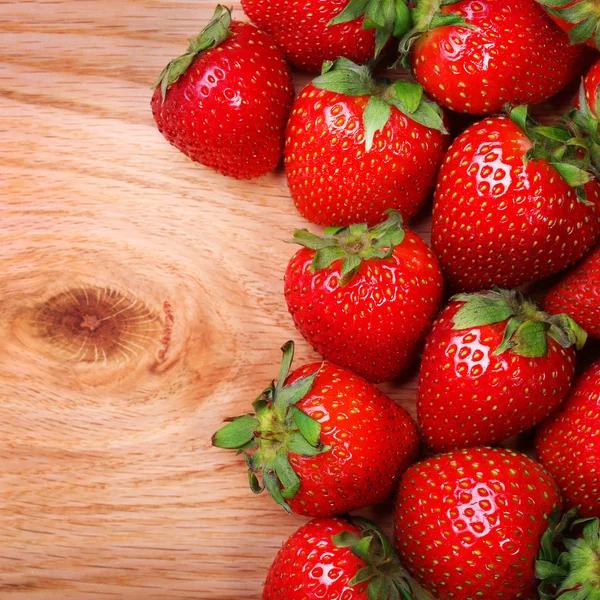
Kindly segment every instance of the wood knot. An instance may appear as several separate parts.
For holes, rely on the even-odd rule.
[[[109,287],[90,287],[73,288],[57,294],[31,310],[27,316],[32,334],[49,346],[49,350],[59,358],[88,363],[128,362],[149,351],[155,352],[163,344],[165,326],[160,315],[138,298]]]

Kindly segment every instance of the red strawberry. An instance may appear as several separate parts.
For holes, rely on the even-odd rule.
[[[223,174],[240,179],[250,179],[266,174],[276,167],[282,155],[285,126],[293,99],[293,88],[289,72],[283,56],[266,35],[250,24],[231,21],[231,11],[219,6],[212,20],[196,39],[192,39],[186,53],[168,64],[158,78],[151,104],[155,120],[159,130],[169,142],[190,158]]]
[[[537,455],[540,461],[554,476],[569,507],[577,506],[584,516],[600,518],[600,362],[596,362],[584,374],[573,389],[559,413],[549,419],[539,430],[536,442]]]
[[[285,543],[277,555],[267,574],[262,599],[267,600],[381,600],[424,598],[422,589],[406,572],[400,564],[388,539],[376,526],[364,519],[358,518],[350,519],[329,518],[310,521],[295,532]]]
[[[510,288],[553,274],[576,262],[594,245],[600,233],[600,183],[593,177],[587,153],[579,147],[569,145],[571,134],[566,125],[540,129],[527,116],[523,106],[511,112],[512,120],[506,117],[488,118],[473,125],[457,138],[449,150],[439,175],[433,211],[432,244],[450,284],[460,291],[473,291],[498,286]]]
[[[596,0],[576,0],[572,1],[564,0],[537,0],[541,5],[545,6],[552,20],[560,26],[565,32],[569,33],[569,38],[573,44],[585,43],[593,48],[600,48],[600,29],[598,25],[600,21],[600,3]]]
[[[600,522],[598,518],[580,519],[577,509],[565,513],[560,521],[558,513],[550,517],[550,527],[544,535],[536,564],[536,576],[543,581],[538,589],[540,600],[548,600],[558,598],[562,600],[596,600],[600,595]]]
[[[575,355],[572,345],[581,348],[585,342],[585,332],[566,315],[551,316],[538,310],[536,306],[514,291],[496,290],[477,294],[456,296],[436,322],[427,340],[420,370],[417,405],[419,426],[427,444],[437,452],[457,448],[494,444],[528,429],[540,422],[556,409],[568,391],[574,375]]]
[[[588,72],[583,79],[583,91],[586,103],[593,117],[598,119],[599,115],[600,93],[599,95],[600,81],[600,61],[597,61]]]
[[[294,241],[304,246],[290,261],[285,276],[285,294],[289,310],[299,331],[325,359],[349,368],[371,381],[384,381],[395,379],[414,358],[441,304],[443,279],[437,260],[426,244],[411,230],[403,230],[399,214],[392,210],[387,221],[371,229],[365,224],[336,229],[319,238],[305,230],[295,230]]]
[[[366,63],[381,51],[392,35],[399,36],[405,34],[410,25],[410,15],[405,0],[329,0],[325,2],[321,0],[242,0],[242,5],[249,18],[272,37],[283,50],[290,63],[308,71],[319,72],[324,61],[333,61],[342,56],[360,64]]]
[[[553,314],[564,313],[576,320],[592,338],[600,339],[600,246],[597,246],[585,259],[548,292],[543,302],[545,310]]]
[[[223,448],[236,449],[244,454],[249,469],[250,485],[255,494],[262,491],[256,473],[262,474],[262,484],[279,504],[289,511],[314,517],[331,516],[348,512],[382,501],[390,494],[403,470],[410,464],[418,446],[416,426],[406,411],[364,379],[343,368],[327,363],[305,365],[287,376],[293,355],[293,342],[288,342],[283,348],[284,355],[277,386],[272,383],[253,404],[254,414],[236,418],[213,436],[213,445]]]
[[[407,219],[419,210],[433,186],[448,140],[440,109],[422,96],[421,86],[401,81],[389,85],[372,79],[368,69],[341,59],[326,66],[324,73],[305,88],[295,102],[288,126],[285,153],[286,173],[291,194],[299,211],[311,222],[326,225],[347,225],[364,222],[374,224],[383,221],[386,209],[396,209]]]
[[[535,599],[534,564],[540,540],[547,526],[548,516],[561,500],[553,479],[539,464],[523,455],[504,449],[474,448],[437,456],[412,467],[402,476],[395,514],[396,544],[400,558],[413,576],[439,600],[498,600]]]
[[[487,114],[501,111],[505,104],[534,104],[553,96],[567,83],[576,67],[581,55],[580,49],[570,45],[567,36],[557,28],[534,0],[462,0],[447,2],[436,0],[419,0],[415,12],[415,26],[402,43],[402,50],[405,55],[413,42],[411,60],[414,76],[430,96],[442,105],[456,111],[474,114]]]

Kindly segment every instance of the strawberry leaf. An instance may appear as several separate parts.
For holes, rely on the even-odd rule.
[[[501,344],[493,351],[496,356],[508,351],[521,356],[532,358],[546,356],[548,352],[548,336],[565,348],[573,346],[577,349],[581,349],[585,343],[587,335],[583,329],[571,318],[566,315],[550,315],[540,310],[535,303],[525,299],[521,294],[511,290],[496,289],[472,294],[460,294],[453,297],[452,301],[465,303],[458,310],[453,319],[453,330],[465,330],[500,323],[507,320]]]
[[[318,421],[310,417],[305,413],[293,405],[292,410],[294,421],[300,432],[307,442],[312,446],[317,447],[320,442],[321,426]]]
[[[358,272],[363,260],[383,260],[390,257],[394,248],[403,242],[405,235],[400,214],[393,210],[387,210],[388,217],[386,221],[370,228],[366,224],[354,225],[347,227],[326,228],[320,238],[304,230],[295,230],[293,241],[303,246],[316,251],[314,255],[310,268],[313,272],[331,267],[338,260],[343,260],[340,274],[341,280],[341,285],[346,285]]]
[[[547,323],[532,321],[524,321],[515,332],[511,340],[514,344],[512,351],[520,356],[532,358],[546,356],[548,353],[548,338],[547,333],[550,327]]]
[[[475,295],[468,299],[455,315],[453,320],[454,324],[453,330],[467,329],[502,322],[514,315],[514,311],[512,307],[501,298],[491,299]]]
[[[411,21],[411,15],[405,0],[350,0],[344,9],[329,22],[327,26],[334,26],[363,18],[362,28],[366,30],[374,29],[376,43],[374,57],[379,55],[392,36],[401,36],[410,29]]]
[[[168,87],[177,81],[187,70],[200,54],[219,45],[228,38],[230,34],[231,16],[231,9],[218,5],[209,23],[200,33],[196,38],[189,40],[189,45],[186,53],[168,63],[155,82],[152,88],[153,90],[160,86],[163,103],[167,93]]]
[[[383,130],[389,119],[391,114],[391,106],[376,96],[371,96],[363,115],[363,121],[365,130],[366,142],[366,148],[367,152],[371,150],[375,133]]]
[[[213,435],[212,442],[215,446],[226,449],[237,449],[247,444],[253,440],[255,431],[259,428],[259,422],[254,416],[249,414],[235,418],[227,425]]]
[[[289,499],[294,497],[300,488],[301,483],[299,478],[290,464],[286,450],[283,449],[278,451],[275,457],[274,466],[276,474],[283,489],[282,494],[284,498]]]

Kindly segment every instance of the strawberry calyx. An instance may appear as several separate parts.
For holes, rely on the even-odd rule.
[[[294,229],[294,238],[289,242],[299,244],[309,249],[316,251],[310,267],[311,273],[330,267],[336,260],[343,260],[341,271],[340,286],[347,285],[358,272],[363,260],[381,260],[389,258],[392,254],[395,247],[401,244],[405,236],[405,232],[402,225],[402,217],[397,211],[390,209],[386,211],[388,215],[387,221],[370,228],[366,223],[340,227],[326,227],[322,236],[316,235],[305,229]]]
[[[349,548],[353,554],[365,562],[367,566],[358,571],[347,584],[352,587],[368,582],[367,593],[369,600],[431,600],[431,598],[407,572],[400,561],[387,536],[373,522],[361,517],[346,518],[361,530],[359,535],[348,531],[344,531],[332,537],[333,543],[340,548]]]
[[[365,132],[365,143],[367,152],[371,150],[375,133],[382,130],[390,119],[392,106],[412,120],[426,127],[438,130],[445,134],[449,133],[445,129],[443,112],[440,107],[424,95],[423,88],[418,84],[405,81],[374,80],[368,66],[356,64],[345,58],[340,58],[333,62],[329,61],[324,63],[321,75],[312,81],[313,87],[349,96],[371,96],[363,113],[363,121]]]
[[[556,509],[549,518],[549,526],[542,539],[536,562],[536,577],[542,581],[538,589],[540,600],[593,600],[600,597],[600,520],[596,518],[580,519],[578,509],[573,507],[560,518],[560,512]]]
[[[412,46],[417,39],[422,35],[439,27],[452,26],[459,26],[471,29],[477,29],[475,26],[469,23],[460,15],[454,12],[446,12],[442,11],[443,8],[460,2],[462,0],[417,0],[416,5],[411,10],[411,17],[413,26],[409,32],[401,39],[399,47],[400,59],[405,67],[409,68],[408,61]]]
[[[363,30],[375,29],[375,58],[379,55],[392,36],[397,37],[403,36],[411,27],[411,16],[406,0],[350,0],[345,8],[329,22],[327,26],[333,26],[352,21],[363,17]]]
[[[578,0],[574,3],[567,0],[536,0],[545,7],[548,13],[575,26],[568,32],[569,38],[572,44],[579,44],[584,43],[592,38],[596,47],[600,47],[600,2],[597,0]]]
[[[587,339],[587,334],[572,318],[565,314],[551,315],[543,311],[533,302],[526,299],[516,290],[496,289],[469,294],[457,294],[450,301],[465,303],[456,313],[453,319],[453,330],[458,331],[507,321],[502,342],[494,351],[495,356],[508,351],[520,356],[531,358],[548,356],[548,339],[551,338],[564,348],[575,346],[578,351],[583,347]]]
[[[209,23],[199,34],[196,38],[190,38],[188,48],[184,54],[170,61],[160,74],[152,88],[155,89],[160,86],[162,99],[164,103],[168,88],[181,77],[200,54],[219,45],[228,38],[230,34],[231,16],[232,9],[218,5]]]
[[[519,127],[532,142],[532,146],[525,155],[524,161],[535,160],[545,160],[551,164],[565,182],[574,189],[579,200],[586,204],[590,204],[586,195],[585,185],[595,177],[600,179],[600,154],[588,131],[578,124],[578,119],[575,111],[570,111],[563,116],[560,121],[550,126],[542,126],[535,122],[528,113],[528,108],[524,104],[511,109],[507,106],[507,111],[511,120]]]
[[[302,483],[289,461],[288,454],[292,453],[302,456],[313,456],[329,451],[330,447],[323,445],[320,440],[321,427],[318,422],[296,407],[297,403],[309,393],[320,369],[289,384],[285,384],[294,355],[294,342],[288,341],[282,348],[283,356],[277,383],[273,382],[268,386],[253,404],[254,413],[236,417],[212,436],[212,444],[217,447],[236,450],[243,455],[248,468],[249,484],[254,493],[260,493],[266,488],[275,501],[287,511],[292,512],[287,500],[294,498]],[[261,476],[262,483],[258,480],[257,473]]]

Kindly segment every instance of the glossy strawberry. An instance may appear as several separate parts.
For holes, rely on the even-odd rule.
[[[600,2],[597,0],[576,0],[572,1],[564,0],[536,0],[546,8],[550,16],[564,31],[568,33],[571,43],[576,44],[585,43],[593,48],[600,48],[600,28],[598,27],[600,20]]]
[[[441,304],[443,280],[437,260],[426,244],[412,231],[403,229],[398,213],[391,212],[387,222],[370,229],[365,225],[356,225],[326,233],[322,238],[303,230],[296,230],[293,241],[304,246],[290,261],[285,276],[285,295],[289,310],[299,331],[324,358],[352,370],[371,381],[384,381],[395,379],[409,363],[413,361]]]
[[[569,44],[567,36],[555,25],[534,0],[462,0],[451,2],[440,0],[418,0],[415,12],[415,26],[403,42],[401,49],[406,54],[411,49],[411,63],[415,78],[438,103],[455,111],[476,114],[487,114],[501,111],[505,104],[534,104],[553,96],[567,83],[574,71],[581,56],[580,49]]]
[[[236,449],[244,454],[248,468],[251,487],[256,494],[265,487],[276,502],[289,511],[313,517],[332,516],[352,511],[382,501],[390,494],[403,470],[410,464],[419,445],[416,426],[406,411],[368,382],[350,371],[327,362],[307,365],[287,376],[293,355],[293,343],[289,342],[283,348],[284,356],[277,386],[271,384],[253,404],[254,414],[236,418],[213,436],[213,445],[223,448]]]
[[[401,598],[423,598],[420,586],[409,577],[401,565],[387,537],[373,524],[361,518],[345,519],[330,518],[313,520],[301,527],[285,542],[268,571],[262,596],[263,600],[389,600]]]
[[[576,320],[592,338],[600,339],[600,246],[598,246],[548,292],[543,301],[545,310],[553,314],[564,313]]]
[[[511,113],[512,119],[505,117],[488,118],[471,126],[457,138],[448,151],[439,175],[433,210],[432,245],[449,284],[459,291],[472,291],[498,286],[510,288],[556,273],[577,261],[594,245],[600,233],[600,186],[585,150],[569,145],[572,134],[563,124],[548,130],[537,126],[526,116],[526,112],[520,107]],[[551,139],[548,135],[564,140]]]
[[[597,362],[588,369],[575,386],[559,412],[551,418],[539,429],[536,442],[537,456],[542,463],[554,476],[561,490],[564,499],[569,507],[578,507],[584,517],[600,517],[600,362]]]
[[[421,207],[432,187],[448,141],[442,114],[438,107],[423,97],[421,87],[407,82],[389,84],[373,81],[366,67],[359,67],[345,60],[326,66],[324,73],[305,88],[295,102],[288,126],[285,153],[286,174],[291,194],[298,209],[309,221],[323,225],[338,226],[364,222],[374,224],[384,220],[386,209],[396,209],[405,219],[413,216]]]
[[[585,97],[586,103],[594,117],[598,120],[599,114],[598,108],[600,103],[600,96],[599,92],[600,84],[600,61],[598,61],[590,69],[583,79],[583,90]]]
[[[192,39],[186,53],[168,64],[158,78],[151,104],[154,117],[159,130],[169,142],[190,158],[223,174],[240,179],[256,178],[271,171],[278,165],[282,154],[285,127],[293,99],[293,88],[288,68],[282,55],[267,36],[251,24],[231,21],[230,10],[219,6],[212,20],[196,39]]]
[[[410,26],[410,16],[405,0],[319,0],[242,0],[242,5],[249,18],[273,38],[279,47],[283,49],[289,62],[299,68],[319,73],[324,62],[344,57],[360,64],[366,63],[381,51],[392,35],[403,35]]]
[[[534,565],[540,540],[547,526],[548,516],[561,501],[553,479],[539,464],[523,455],[503,449],[474,448],[440,455],[413,466],[402,476],[395,514],[395,530],[396,544],[400,558],[413,576],[439,600],[510,600],[535,598]]]
[[[528,429],[540,422],[556,409],[568,392],[574,375],[575,353],[572,346],[582,347],[585,342],[585,332],[566,315],[551,316],[538,310],[536,306],[515,292],[497,290],[478,294],[456,296],[441,314],[428,337],[420,368],[417,405],[419,427],[427,444],[437,452],[458,448],[494,444]]]

